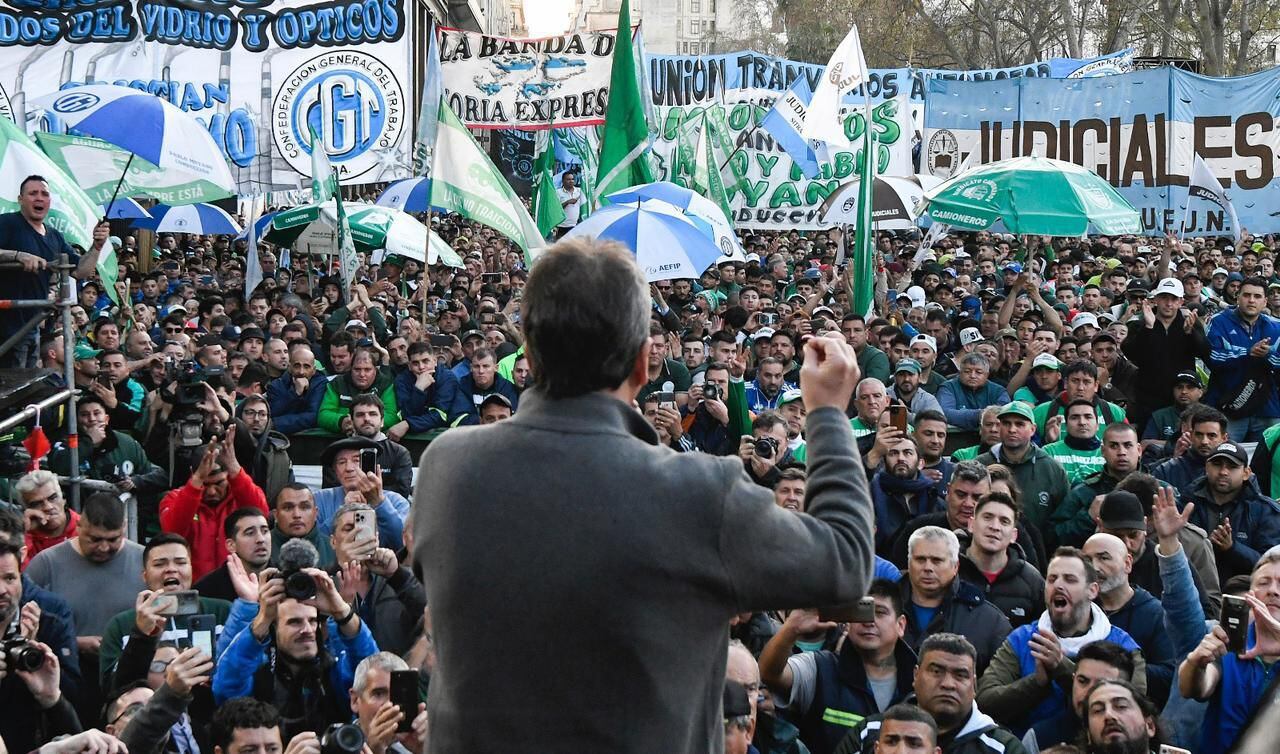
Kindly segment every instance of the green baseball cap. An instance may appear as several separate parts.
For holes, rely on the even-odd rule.
[[[802,397],[802,393],[800,389],[788,389],[780,397],[777,404],[779,408],[786,404],[800,400]]]
[[[1035,422],[1035,418],[1032,407],[1023,401],[1013,401],[1000,408],[998,415],[999,418],[1014,415],[1021,417],[1033,423]]]
[[[92,359],[96,359],[101,354],[101,350],[93,348],[85,343],[78,343],[74,346],[73,353],[73,357],[76,361]]]

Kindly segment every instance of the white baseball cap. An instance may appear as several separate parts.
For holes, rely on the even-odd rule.
[[[961,330],[959,336],[961,344],[965,346],[984,340],[978,328],[970,327]]]
[[[920,333],[913,338],[910,343],[913,347],[916,343],[927,345],[936,355],[937,349],[936,339],[931,335]]]
[[[1093,314],[1089,312],[1081,312],[1074,317],[1071,321],[1071,328],[1073,331],[1083,326],[1088,325],[1095,327],[1100,327],[1097,317]]]
[[[912,307],[924,307],[926,302],[926,294],[923,288],[917,285],[912,285],[906,291],[906,296],[910,299]]]
[[[1149,297],[1153,298],[1161,294],[1166,294],[1181,298],[1185,295],[1184,287],[1182,282],[1176,278],[1170,277],[1160,280],[1156,287],[1150,291]]]

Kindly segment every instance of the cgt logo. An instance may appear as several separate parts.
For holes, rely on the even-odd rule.
[[[295,170],[310,175],[310,132],[313,127],[342,182],[380,179],[387,169],[398,166],[398,145],[407,114],[403,89],[389,66],[368,54],[346,50],[319,56],[301,65],[287,77],[277,94],[273,106],[273,134],[278,150]]]
[[[52,105],[52,111],[59,113],[77,113],[85,111],[99,104],[100,98],[94,94],[74,91],[56,99]]]

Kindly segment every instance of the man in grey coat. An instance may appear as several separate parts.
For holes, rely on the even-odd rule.
[[[848,604],[866,592],[873,560],[872,516],[868,487],[844,410],[859,376],[855,354],[839,338],[813,337],[806,343],[801,376],[808,444],[807,515],[798,516],[773,504],[772,492],[750,482],[739,460],[660,448],[655,431],[633,405],[648,379],[650,295],[632,254],[616,243],[571,239],[544,252],[529,275],[522,302],[526,350],[536,380],[513,419],[487,426],[450,430],[430,445],[422,460],[414,506],[416,558],[424,574],[438,659],[429,700],[430,752],[501,751],[522,740],[545,752],[721,752],[724,740],[722,702],[730,618],[761,610]]]

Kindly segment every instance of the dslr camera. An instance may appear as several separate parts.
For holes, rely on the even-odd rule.
[[[300,601],[311,599],[317,595],[317,588],[313,577],[299,569],[282,570],[280,577],[285,581],[285,596]]]
[[[366,741],[366,737],[360,727],[353,723],[336,723],[331,725],[325,730],[320,739],[320,746],[322,754],[360,754]]]
[[[704,401],[717,400],[723,400],[718,383],[716,383],[707,381],[703,385],[703,397]]]
[[[753,451],[756,456],[762,459],[772,459],[780,448],[779,442],[774,437],[763,437],[754,441],[753,447]]]
[[[45,663],[45,655],[40,649],[27,639],[20,635],[18,618],[15,614],[15,617],[6,630],[4,636],[0,641],[0,648],[5,654],[7,665],[10,669],[31,672],[38,670]]]

